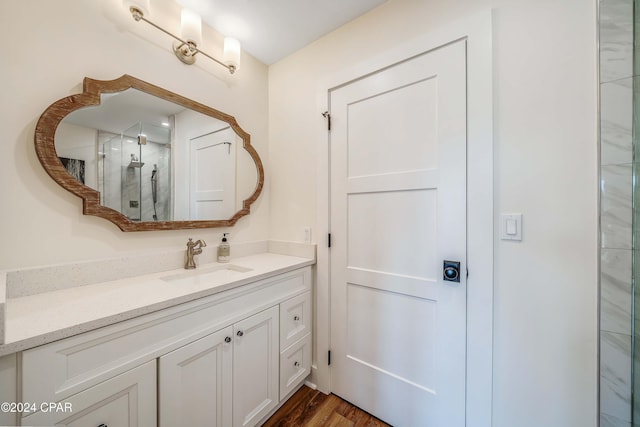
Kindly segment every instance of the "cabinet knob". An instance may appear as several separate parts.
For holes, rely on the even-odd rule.
[[[101,424],[96,427],[108,427],[106,424],[102,423]]]
[[[228,336],[227,337],[226,336],[224,340],[226,343],[230,343],[232,339],[230,339],[232,338]]]
[[[294,316],[293,320],[296,321],[300,320],[300,317],[296,315],[297,316]]]
[[[299,367],[300,365],[301,364],[297,361],[295,361],[294,364],[295,367]]]
[[[244,335],[243,331],[239,330],[237,333],[237,336],[242,337]]]

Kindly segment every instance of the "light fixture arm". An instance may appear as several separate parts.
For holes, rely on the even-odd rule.
[[[132,5],[129,9],[135,21],[143,21],[147,23],[175,39],[180,44],[174,44],[174,52],[179,59],[186,64],[192,65],[195,61],[195,55],[199,53],[207,57],[222,66],[228,69],[231,75],[236,71],[236,67],[233,65],[227,65],[203,51],[199,49],[195,43],[190,41],[186,41],[170,32],[144,17],[144,13],[139,9]]]

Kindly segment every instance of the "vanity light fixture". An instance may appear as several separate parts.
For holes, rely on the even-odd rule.
[[[144,17],[145,12],[144,8],[139,5],[137,1],[125,0],[125,6],[127,6],[132,16],[135,21],[143,21],[147,23],[175,39],[173,46],[173,50],[176,56],[185,64],[192,65],[196,60],[196,54],[200,53],[224,67],[232,74],[239,68],[240,56],[240,43],[235,39],[226,37],[224,43],[224,52],[222,62],[196,47],[201,43],[201,17],[188,9],[182,9],[181,19],[182,37],[178,37],[160,26]]]

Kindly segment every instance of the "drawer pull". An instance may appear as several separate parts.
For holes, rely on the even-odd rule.
[[[232,338],[228,336],[227,337],[226,336],[224,340],[226,343],[230,343],[232,339],[230,339]]]
[[[295,361],[294,364],[295,367],[299,367],[300,365],[301,364],[297,361]]]
[[[101,424],[96,427],[108,427],[106,424],[102,423]]]
[[[300,317],[296,315],[297,316],[294,316],[293,320],[296,321],[300,320]]]
[[[237,332],[237,336],[242,337],[244,334],[242,330],[240,330]]]

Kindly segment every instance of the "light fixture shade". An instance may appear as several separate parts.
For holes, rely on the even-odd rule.
[[[240,66],[240,62],[241,48],[240,43],[237,39],[229,37],[224,37],[224,45],[223,62],[225,65],[235,67],[236,71]]]
[[[131,7],[134,7],[142,12],[145,17],[148,17],[150,12],[149,0],[123,0],[123,6],[129,11]]]
[[[202,39],[201,19],[199,15],[189,9],[183,8],[181,14],[181,35],[184,40],[192,42],[196,44],[196,46],[200,46]]]

